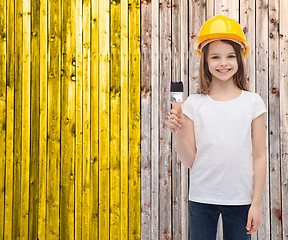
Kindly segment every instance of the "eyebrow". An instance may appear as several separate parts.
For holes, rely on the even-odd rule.
[[[236,55],[236,53],[234,52],[230,52],[232,53],[228,53],[227,55],[231,55],[232,54]],[[212,54],[208,54],[211,55],[219,55],[219,53],[210,53]]]

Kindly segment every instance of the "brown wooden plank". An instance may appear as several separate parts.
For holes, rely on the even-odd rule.
[[[160,97],[160,117],[159,121],[160,141],[159,185],[159,208],[160,212],[159,217],[160,222],[159,239],[172,239],[172,234],[171,193],[171,147],[170,149],[171,141],[171,134],[166,127],[166,116],[167,112],[170,112],[170,97],[171,67],[171,39],[172,35],[171,28],[171,6],[172,2],[169,0],[162,0],[160,3]]]
[[[280,109],[279,105],[280,103],[279,94],[280,90],[279,67],[280,62],[279,49],[279,5],[277,0],[269,0],[269,26],[268,24],[269,34],[269,107],[270,105],[269,114],[269,139],[270,147],[269,145],[270,165],[270,199],[271,213],[270,211],[271,219],[271,239],[281,239],[282,232],[281,211],[281,182],[280,175],[281,177],[280,166],[280,141],[279,137],[280,133]]]
[[[180,14],[181,18],[181,33],[180,37],[181,41],[180,56],[181,61],[180,76],[184,86],[184,90],[183,97],[186,99],[188,91],[188,52],[188,34],[189,30],[188,27],[189,19],[188,15],[189,11],[188,4],[189,0],[182,0],[180,9],[182,10]],[[181,165],[180,172],[181,181],[180,190],[180,197],[181,217],[180,221],[181,223],[180,227],[181,237],[182,240],[189,240],[189,234],[188,203],[189,196],[188,185],[188,168],[182,164],[178,158],[177,162]]]
[[[151,42],[152,20],[152,5],[151,1],[143,1],[141,7],[141,22],[146,23],[141,25],[141,34],[142,32],[141,41],[141,62],[142,60],[141,71],[142,75],[141,82],[141,210],[141,239],[146,240],[151,239],[151,172],[151,103]]]
[[[176,135],[172,134],[171,151],[171,182],[172,204],[172,239],[181,239],[181,203],[180,199],[181,195],[181,165],[177,157],[175,136]],[[181,28],[180,7],[181,1],[175,0],[171,3],[172,5],[172,37],[171,41],[172,45],[172,49],[171,60],[172,60],[171,67],[171,82],[177,82],[181,81],[181,60],[180,56],[181,52],[180,50],[181,44]]]
[[[256,20],[255,33],[257,33],[255,37],[255,51],[256,55],[255,66],[255,89],[261,96],[265,102],[267,109],[269,105],[268,100],[268,40],[269,36],[268,31],[268,1],[264,0],[266,1],[256,2]],[[265,239],[270,240],[270,213],[269,190],[269,170],[267,172],[266,181],[263,193],[261,208],[261,213],[262,223],[258,231],[258,240]],[[266,127],[267,131],[266,135],[267,143],[267,152],[269,148],[268,142],[269,138],[268,125],[268,118],[266,120]],[[269,169],[269,161],[267,162],[267,169]],[[267,113],[266,117],[268,117]]]
[[[283,223],[282,232],[282,239],[287,240],[288,238],[288,182],[288,16],[287,12],[288,6],[288,1],[280,0],[280,6],[279,4],[280,14],[279,18],[280,50],[280,127],[281,133],[280,138],[281,146],[280,144],[281,160],[281,175],[282,197],[282,225]]]
[[[160,85],[159,81],[160,77],[159,68],[159,35],[160,27],[159,20],[160,16],[159,11],[159,0],[154,0],[156,1],[151,1],[152,13],[151,22],[152,26],[151,33],[151,93],[151,239],[159,239],[159,159],[160,161],[159,152],[159,147],[160,143],[159,134],[159,89]]]

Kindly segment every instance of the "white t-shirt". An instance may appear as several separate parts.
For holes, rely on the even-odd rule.
[[[242,90],[241,94],[238,98],[228,101],[216,101],[205,94],[191,94],[182,105],[183,113],[191,119],[194,123],[194,127],[197,151],[190,175],[189,200],[204,203],[227,205],[239,205],[250,204],[252,200],[253,190],[253,168],[252,149],[251,128],[252,120],[267,111],[264,102],[259,94]]]

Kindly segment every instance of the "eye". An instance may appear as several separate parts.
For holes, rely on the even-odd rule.
[[[220,57],[216,56],[212,56],[214,57],[211,57],[211,59],[218,59]]]
[[[233,55],[229,55],[228,58],[235,58],[237,56]]]

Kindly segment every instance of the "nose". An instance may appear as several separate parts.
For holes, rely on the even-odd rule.
[[[221,67],[222,66],[226,66],[227,64],[226,59],[224,58],[222,58],[220,62]]]

